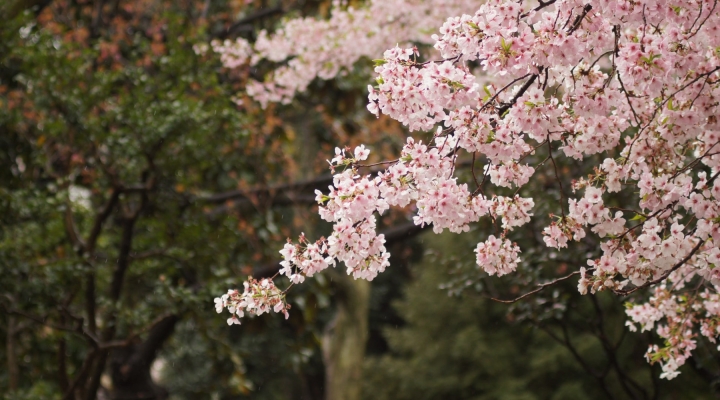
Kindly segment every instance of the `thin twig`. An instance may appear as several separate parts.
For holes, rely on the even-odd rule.
[[[523,299],[539,292],[550,286],[552,286],[560,282],[567,280],[572,277],[581,273],[581,271],[576,271],[564,276],[556,279],[552,281],[537,285],[537,288],[518,297],[510,300],[506,300],[488,297],[490,300],[495,301],[500,303],[509,304],[514,303]],[[594,269],[591,268],[586,270],[585,272],[590,272]]]

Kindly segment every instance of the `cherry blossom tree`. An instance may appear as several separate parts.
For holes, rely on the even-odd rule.
[[[609,291],[621,296],[646,292],[645,300],[627,305],[628,329],[656,332],[663,342],[647,349],[647,360],[662,364],[662,378],[672,379],[690,356],[701,336],[714,343],[720,331],[720,182],[720,127],[718,123],[720,87],[720,19],[716,0],[604,1],[559,0],[523,1],[490,0],[481,5],[452,1],[422,2],[397,1],[373,2],[358,10],[337,5],[329,20],[301,19],[288,21],[276,34],[261,33],[254,46],[243,40],[214,44],[229,68],[262,61],[285,61],[267,80],[249,85],[246,92],[262,103],[289,100],[316,78],[330,79],[364,56],[372,57],[380,45],[414,42],[432,44],[427,58],[412,44],[392,47],[375,61],[376,85],[369,87],[368,110],[376,115],[386,115],[406,125],[410,132],[434,132],[427,141],[410,135],[398,159],[370,164],[368,148],[337,149],[329,165],[335,176],[328,193],[316,191],[321,218],[334,225],[328,238],[288,242],[280,252],[284,260],[279,274],[289,278],[288,288],[340,262],[354,278],[371,280],[390,265],[384,235],[376,233],[377,217],[393,206],[413,210],[415,225],[431,225],[434,232],[463,233],[482,218],[492,220],[498,228],[475,248],[479,268],[490,275],[512,274],[521,263],[522,249],[508,236],[533,218],[534,201],[522,190],[541,167],[550,170],[563,195],[543,233],[546,246],[568,252],[572,242],[592,238],[600,243],[598,253],[561,281],[576,276],[581,294]],[[250,280],[242,291],[232,290],[216,300],[217,310],[227,309],[233,314],[227,323],[239,323],[243,313],[288,312],[289,304],[272,279]],[[598,161],[590,173],[560,172],[557,158]],[[471,157],[472,179],[462,180],[458,171],[459,160]],[[438,20],[439,32],[424,38],[413,29]],[[528,295],[556,283],[546,281]],[[572,187],[563,187],[562,180],[572,180]]]

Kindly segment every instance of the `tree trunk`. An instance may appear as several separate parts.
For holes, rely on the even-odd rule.
[[[6,352],[8,372],[9,388],[10,392],[16,391],[18,387],[19,369],[17,361],[15,340],[16,330],[16,319],[14,315],[8,313],[8,322],[6,344]]]
[[[337,288],[337,313],[332,323],[326,328],[323,339],[323,354],[326,375],[325,394],[326,400],[359,400],[361,393],[361,382],[362,366],[368,334],[368,315],[370,291],[370,282],[361,279],[356,280],[349,276],[338,273],[334,270],[328,270],[329,274]]]
[[[177,315],[171,315],[159,321],[150,331],[147,338],[144,342],[114,351],[110,363],[111,376],[113,385],[109,398],[113,400],[165,400],[168,396],[168,391],[153,382],[150,370],[159,350],[167,339],[172,335],[175,326],[180,319]]]

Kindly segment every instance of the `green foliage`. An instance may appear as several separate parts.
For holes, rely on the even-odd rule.
[[[13,340],[19,375],[11,399],[50,399],[59,393],[59,342],[65,343],[65,365],[71,382],[92,346],[80,332],[89,329],[88,319],[95,319],[99,341],[126,340],[138,344],[161,317],[180,315],[179,339],[171,340],[167,358],[178,352],[178,360],[194,359],[181,368],[166,366],[167,384],[182,395],[213,392],[223,395],[261,389],[244,377],[244,365],[237,354],[259,356],[223,337],[230,332],[224,319],[212,312],[212,298],[237,285],[242,265],[251,265],[272,254],[282,233],[268,223],[281,214],[274,212],[211,215],[214,206],[203,201],[207,195],[237,189],[238,179],[249,185],[264,181],[267,170],[256,166],[273,164],[271,148],[263,146],[255,129],[257,117],[239,110],[232,101],[233,83],[219,78],[219,61],[194,54],[193,44],[206,41],[180,14],[170,12],[163,16],[162,41],[138,29],[114,50],[109,51],[107,38],[93,38],[86,44],[61,39],[63,34],[38,26],[27,14],[1,27],[0,60],[0,228],[0,326],[8,326],[11,317],[21,327],[11,332],[0,330],[0,341]],[[277,353],[273,360],[282,365],[308,363],[309,357],[293,361],[314,334],[303,336],[271,319]],[[11,385],[9,371],[0,367],[0,393]],[[262,335],[266,328],[261,322],[247,339]],[[277,373],[281,379],[298,380],[292,371]],[[247,372],[260,383],[263,373]],[[293,326],[303,327],[302,313]],[[194,381],[187,378],[192,375],[204,377]],[[209,354],[194,352],[210,348]],[[119,298],[112,293],[119,286]],[[5,345],[0,352],[6,360]]]
[[[14,393],[9,393],[2,399],[11,400],[59,400],[60,398],[59,394],[52,384],[51,384],[46,381],[41,381],[26,389],[24,389]]]

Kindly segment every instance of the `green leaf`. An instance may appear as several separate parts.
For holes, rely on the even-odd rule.
[[[646,219],[647,218],[640,214],[636,214],[633,218],[630,219],[630,221],[640,221],[644,222]]]

